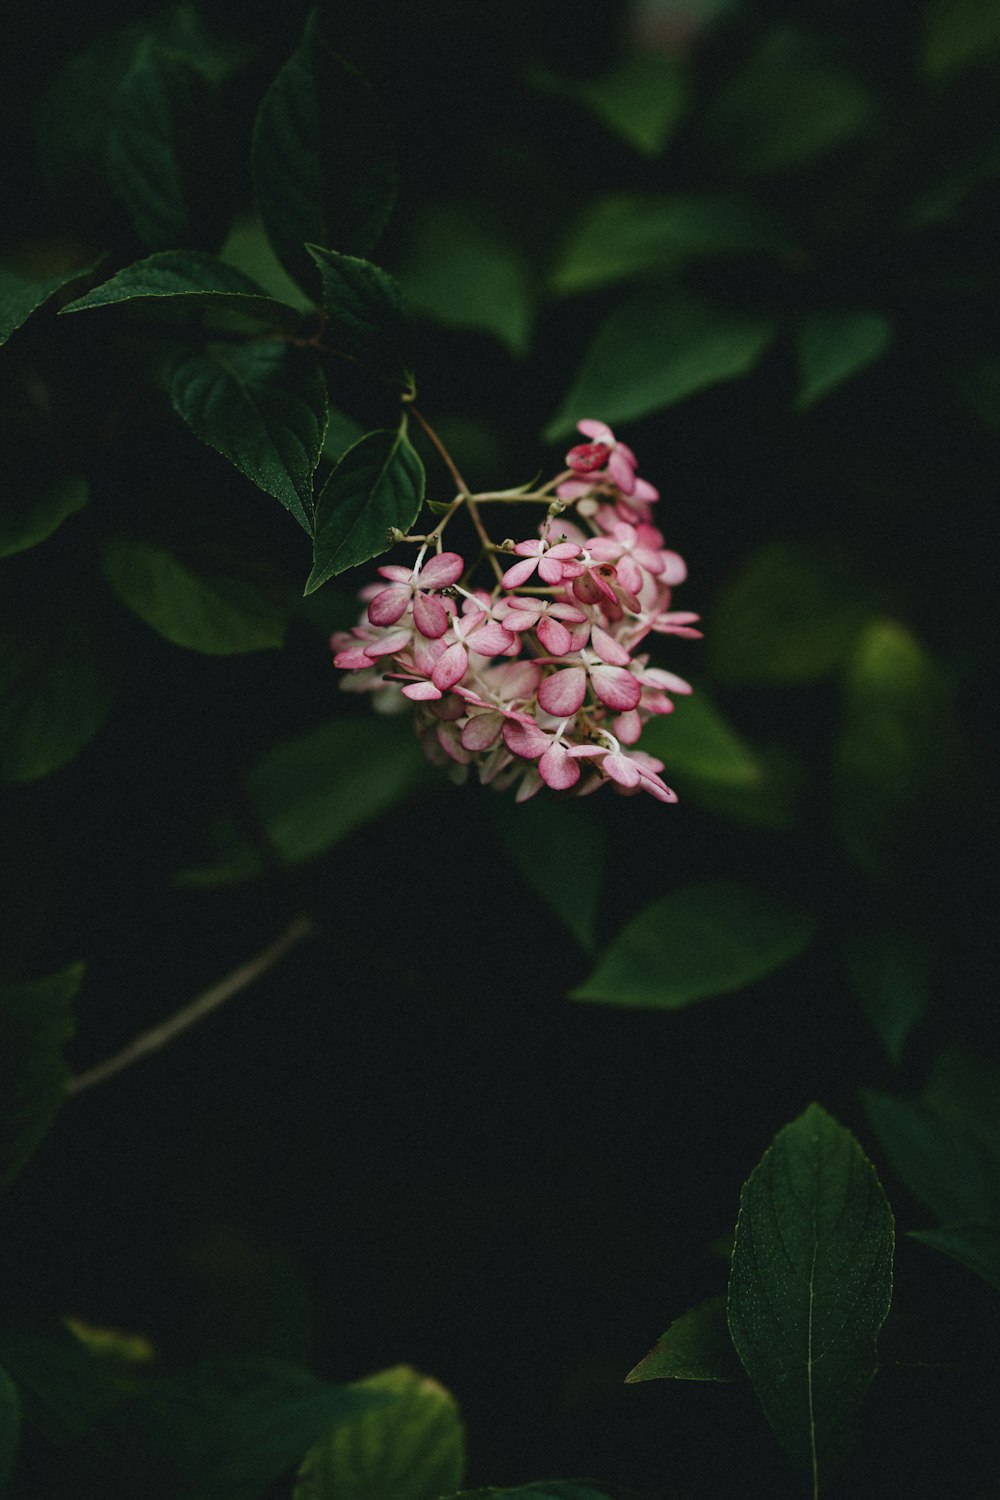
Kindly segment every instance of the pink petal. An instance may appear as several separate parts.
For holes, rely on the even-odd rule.
[[[414,622],[418,631],[426,638],[436,639],[444,635],[449,623],[449,616],[440,600],[430,595],[418,591],[414,594],[413,603]]]
[[[443,694],[430,682],[421,682],[409,683],[402,688],[403,695],[414,701],[421,701],[439,699]]]
[[[578,499],[585,495],[589,494],[593,487],[593,480],[567,480],[557,486],[556,493],[559,498],[571,501]]]
[[[545,549],[545,544],[539,539],[529,539],[517,543],[514,548],[515,553],[522,558],[533,557],[537,558]]]
[[[551,560],[548,555],[539,560],[538,567],[539,575],[545,583],[556,585],[561,582],[564,574],[564,564],[557,559]]]
[[[623,754],[612,752],[603,759],[602,768],[606,774],[621,785],[628,787],[636,787],[642,777],[639,768]]]
[[[608,463],[608,470],[612,478],[620,490],[627,495],[631,495],[635,487],[635,475],[633,467],[618,446],[612,453]]]
[[[638,594],[642,588],[644,580],[643,572],[633,557],[626,554],[619,559],[616,565],[619,581],[623,587],[634,595]]]
[[[656,502],[660,497],[660,493],[656,487],[646,480],[636,477],[633,493],[633,499],[646,502]]]
[[[431,557],[420,571],[417,581],[419,588],[440,588],[450,586],[460,579],[465,568],[464,560],[459,554],[452,552],[442,552]]]
[[[538,764],[539,773],[546,785],[555,790],[564,790],[574,785],[580,778],[580,768],[575,759],[569,756],[565,747],[558,743],[553,743],[541,757]]]
[[[547,556],[562,560],[577,557],[581,551],[579,543],[567,540],[556,544],[548,549]]]
[[[642,721],[638,712],[633,709],[617,716],[613,721],[612,728],[615,735],[623,744],[632,745],[639,739],[642,728]]]
[[[537,632],[539,641],[551,655],[559,657],[564,656],[569,653],[572,647],[572,637],[564,625],[547,615],[539,621]]]
[[[664,551],[662,555],[664,563],[663,581],[671,585],[676,585],[684,581],[687,576],[687,568],[684,559],[677,553],[670,551]]]
[[[535,724],[525,724],[509,718],[503,725],[503,739],[508,749],[514,754],[526,760],[535,760],[548,749],[551,739]]]
[[[548,712],[559,718],[571,716],[579,710],[586,696],[586,673],[581,666],[557,671],[542,682],[538,690],[538,702]],[[637,693],[635,702],[638,702],[639,686],[636,682]],[[622,707],[634,707],[636,703],[630,703]]]
[[[466,638],[469,649],[480,656],[491,656],[505,652],[516,643],[516,637],[497,622],[486,619],[483,624],[474,628]]]
[[[405,612],[409,604],[411,595],[409,587],[398,584],[383,590],[372,599],[368,606],[368,618],[371,623],[378,626],[388,626],[398,621]]]
[[[637,678],[621,666],[602,666],[591,668],[591,678],[596,696],[605,704],[616,711],[628,711],[637,708],[641,695],[641,686]]]
[[[502,579],[504,586],[508,588],[514,588],[522,585],[533,573],[537,565],[537,558],[527,558],[515,564],[504,572]]]
[[[362,645],[355,645],[335,653],[332,664],[339,669],[348,670],[359,670],[372,667],[372,661]]]
[[[614,433],[606,423],[592,419],[583,419],[576,424],[579,432],[595,441],[606,442],[609,446],[615,443]]]
[[[489,711],[471,716],[461,733],[461,742],[466,749],[472,751],[483,751],[496,742],[504,725],[503,715],[496,711]]]
[[[591,630],[591,644],[593,649],[605,664],[622,667],[627,666],[631,659],[629,653],[611,636],[596,624]]]
[[[409,585],[411,581],[411,570],[402,566],[392,565],[387,565],[379,568],[378,571],[381,576],[394,582]]]
[[[401,651],[408,646],[412,638],[411,632],[407,630],[398,630],[366,646],[366,655],[372,660]]]
[[[436,664],[432,674],[432,680],[435,686],[443,691],[451,689],[464,675],[468,667],[468,655],[465,647],[461,642],[457,642],[447,648]]]

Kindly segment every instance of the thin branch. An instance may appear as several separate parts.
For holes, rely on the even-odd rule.
[[[267,947],[158,1025],[138,1035],[118,1053],[71,1079],[68,1085],[68,1093],[77,1094],[114,1076],[167,1045],[189,1028],[218,1008],[229,999],[254,983],[296,946],[315,932],[314,923],[308,915],[302,914],[292,920],[282,933]]]

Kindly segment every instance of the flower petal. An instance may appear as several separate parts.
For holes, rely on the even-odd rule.
[[[575,759],[569,756],[565,747],[555,741],[541,757],[538,763],[539,773],[546,785],[555,790],[564,790],[574,785],[580,778],[580,768]]]
[[[594,625],[591,631],[591,646],[604,664],[622,667],[627,666],[630,660],[630,655],[614,638],[598,626]]]
[[[577,428],[579,432],[595,441],[603,442],[611,446],[615,444],[615,437],[611,428],[604,422],[592,419],[584,419],[577,422]]]
[[[434,667],[432,674],[432,680],[435,686],[443,691],[448,691],[463,677],[468,667],[468,654],[464,645],[459,641],[447,648]]]
[[[499,737],[504,724],[504,716],[497,711],[488,711],[471,716],[462,731],[461,738],[462,745],[469,751],[482,751],[494,744]]]
[[[586,673],[582,667],[573,667],[557,671],[545,679],[540,685],[538,691],[538,703],[548,712],[559,718],[571,716],[579,710],[586,695]],[[638,683],[636,683],[637,695],[634,701],[638,702]],[[635,703],[621,706],[634,707]]]
[[[551,655],[559,657],[567,655],[572,648],[572,638],[567,628],[549,615],[544,615],[538,623],[537,632],[539,641]]]
[[[437,639],[445,634],[449,623],[449,616],[441,601],[432,595],[418,591],[414,594],[413,603],[414,622],[418,631],[426,638]]]
[[[609,707],[619,712],[635,709],[640,701],[641,693],[641,686],[637,678],[623,667],[602,665],[591,669],[591,679],[596,696]]]
[[[536,724],[526,724],[514,719],[508,719],[503,726],[503,739],[508,749],[514,754],[526,760],[535,760],[549,748],[550,739]]]
[[[409,585],[395,584],[379,592],[368,605],[368,618],[371,623],[378,626],[386,626],[396,623],[405,612],[409,604],[411,595]]]
[[[522,585],[533,573],[537,565],[537,558],[527,558],[516,563],[503,573],[502,580],[505,587],[514,588]]]
[[[438,588],[447,587],[459,581],[465,569],[464,559],[456,552],[442,552],[431,557],[421,569],[417,581],[419,588]]]

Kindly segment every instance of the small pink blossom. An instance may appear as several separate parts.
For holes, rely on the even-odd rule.
[[[447,629],[449,614],[443,603],[427,590],[450,586],[460,579],[464,570],[464,560],[457,553],[443,552],[434,556],[421,568],[419,561],[412,571],[393,565],[381,567],[379,573],[390,581],[390,586],[376,593],[368,605],[368,618],[373,625],[386,626],[396,623],[412,604],[414,624],[421,635],[432,639],[441,637]]]

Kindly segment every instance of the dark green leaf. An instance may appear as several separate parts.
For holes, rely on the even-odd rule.
[[[170,393],[175,408],[199,439],[219,452],[259,488],[278,499],[311,535],[313,512],[313,475],[321,454],[327,419],[326,388],[316,355],[277,340],[260,340],[187,358],[174,370]]]
[[[771,543],[752,555],[725,591],[712,612],[713,625],[707,643],[712,672],[719,680],[734,684],[761,685],[812,681],[832,671],[847,655],[872,611],[870,595],[835,557],[792,544]]]
[[[963,1264],[993,1287],[1000,1291],[1000,1231],[997,1227],[980,1224],[955,1224],[932,1230],[910,1231],[909,1237],[940,1251]]]
[[[700,999],[744,988],[791,961],[808,944],[816,928],[813,917],[773,896],[749,886],[715,882],[679,888],[642,909],[605,949],[590,977],[570,993],[574,999],[632,1007],[678,1009]]]
[[[21,1170],[53,1123],[64,1099],[69,1075],[62,1050],[73,1034],[72,1002],[83,976],[83,966],[77,963],[43,979],[0,986],[0,1187],[6,1187]]]
[[[572,80],[538,69],[531,73],[531,82],[548,92],[577,102],[592,113],[610,130],[646,156],[658,156],[672,137],[684,113],[688,93],[686,76],[679,61],[667,52],[649,49],[625,58],[600,78],[589,80]]]
[[[649,292],[637,295],[613,312],[600,326],[576,380],[544,435],[551,441],[571,432],[577,421],[601,411],[601,419],[612,423],[634,419],[672,404],[714,384],[749,373],[776,335],[772,320],[746,315],[673,293]]]
[[[422,462],[402,429],[371,432],[347,450],[327,480],[317,502],[313,567],[304,591],[310,594],[328,579],[385,552],[392,545],[390,531],[393,527],[406,534],[418,516],[424,499],[425,477]]]
[[[961,401],[992,431],[1000,433],[1000,359],[977,359],[959,367],[955,375],[956,391]]]
[[[356,1389],[381,1393],[390,1399],[385,1403],[340,1421],[307,1452],[294,1491],[294,1500],[434,1500],[462,1483],[465,1467],[465,1434],[452,1396],[440,1383],[406,1366],[396,1366],[358,1383]]]
[[[20,1404],[15,1386],[5,1371],[0,1367],[0,1494],[4,1493],[15,1463],[20,1440]]]
[[[742,1378],[742,1370],[734,1349],[727,1323],[727,1298],[721,1295],[707,1300],[677,1318],[648,1354],[625,1377],[627,1383],[666,1378],[697,1381],[731,1382]]]
[[[129,1394],[134,1385],[130,1377],[123,1377],[118,1364],[97,1355],[64,1327],[41,1330],[6,1317],[0,1327],[0,1358],[19,1389],[24,1425],[33,1428],[53,1444],[59,1445],[80,1435],[102,1415]]]
[[[288,274],[277,257],[257,215],[238,216],[218,253],[220,259],[249,277],[272,297],[302,312],[315,314],[315,304]]]
[[[325,343],[405,387],[412,387],[408,353],[409,337],[406,312],[400,288],[390,275],[366,260],[308,245],[307,250],[319,269],[322,283],[322,304],[328,320]]]
[[[158,253],[127,267],[62,309],[65,314],[138,300],[178,302],[193,311],[204,308],[231,311],[289,328],[297,326],[302,319],[296,310],[270,296],[250,278],[232,266],[210,255],[194,251]]]
[[[556,802],[539,797],[520,805],[498,797],[491,805],[496,830],[506,852],[534,892],[561,919],[588,953],[595,949],[594,931],[605,865],[605,840],[602,826],[585,803]]]
[[[341,718],[270,750],[247,775],[247,791],[261,829],[282,862],[296,864],[323,854],[354,831],[407,798],[427,776],[427,765],[408,724],[388,718]],[[244,834],[238,835],[231,824],[222,824],[217,831],[218,858],[213,865],[185,872],[179,878],[181,884],[203,886],[225,885],[253,878],[265,871],[261,856]]]
[[[324,441],[323,456],[331,465],[336,465],[350,447],[354,446],[365,434],[364,429],[356,420],[339,410],[331,408],[328,415],[328,425]]]
[[[821,1482],[850,1448],[863,1397],[877,1370],[876,1341],[890,1305],[894,1235],[892,1215],[874,1170],[852,1135],[814,1103],[799,1118],[781,1130],[744,1186],[736,1232],[729,1292],[729,1325],[734,1344],[775,1433],[792,1458],[812,1472],[813,1494],[819,1495]]]
[[[617,282],[643,272],[672,270],[692,258],[719,257],[782,249],[782,243],[759,206],[751,200],[732,195],[675,196],[618,194],[596,200],[579,217],[550,277],[550,287],[558,294],[570,294]]]
[[[231,162],[225,146],[229,133],[220,114],[215,93],[203,74],[188,58],[149,35],[142,38],[112,101],[106,149],[109,177],[141,240],[153,250],[217,243],[228,222],[227,202],[232,178]]]
[[[11,555],[28,549],[47,539],[71,515],[82,509],[88,502],[90,485],[82,475],[71,475],[55,481],[42,490],[22,493],[8,491],[3,500],[3,508],[0,512],[0,557]]]
[[[855,929],[846,936],[844,954],[851,983],[872,1025],[880,1037],[891,1061],[898,1065],[909,1036],[927,1012],[930,1004],[930,964],[924,940],[916,932],[867,927]]]
[[[801,321],[797,337],[797,348],[800,389],[795,403],[798,410],[808,409],[833,389],[877,360],[886,352],[892,337],[892,325],[883,315],[871,312],[808,313]]]
[[[40,280],[35,280],[22,276],[8,267],[0,265],[0,345],[4,344],[13,333],[24,324],[33,313],[44,306],[59,290],[88,274],[86,270],[77,270]]]
[[[487,1487],[450,1496],[445,1500],[609,1500],[614,1491],[588,1480],[551,1480],[533,1482],[525,1485],[508,1488]]]
[[[1000,11],[991,0],[925,0],[923,8],[923,27],[922,64],[925,75],[937,82],[948,82],[954,76],[977,62],[994,59],[1000,51]]]
[[[943,1049],[935,1059],[922,1097],[947,1125],[973,1137],[996,1161],[1000,1162],[1000,1066],[979,1052],[952,1043]]]
[[[325,44],[312,21],[298,49],[278,75],[264,99],[256,122],[253,152],[254,183],[258,208],[272,245],[289,273],[308,291],[317,286],[317,272],[303,246],[308,242],[354,255],[369,254],[389,217],[396,194],[395,156],[388,121],[369,84]]]
[[[282,646],[287,612],[269,591],[244,579],[215,574],[206,575],[193,571],[184,561],[163,548],[149,543],[119,539],[108,544],[103,557],[104,575],[120,599],[151,627],[176,645],[211,654],[228,655]]]
[[[413,310],[446,326],[478,330],[492,335],[516,356],[528,353],[535,321],[536,301],[528,267],[514,243],[483,219],[482,212],[470,204],[436,205],[419,224],[410,258],[399,276]]]
[[[981,1145],[959,1127],[946,1123],[926,1104],[866,1090],[863,1095],[868,1116],[892,1169],[909,1190],[945,1224],[968,1220],[1000,1222],[1000,1163],[991,1159]]]
[[[0,637],[0,781],[27,782],[49,775],[74,758],[102,727],[120,682],[121,664],[117,649],[95,621],[82,611],[78,614],[60,615],[49,622],[48,629]]]

